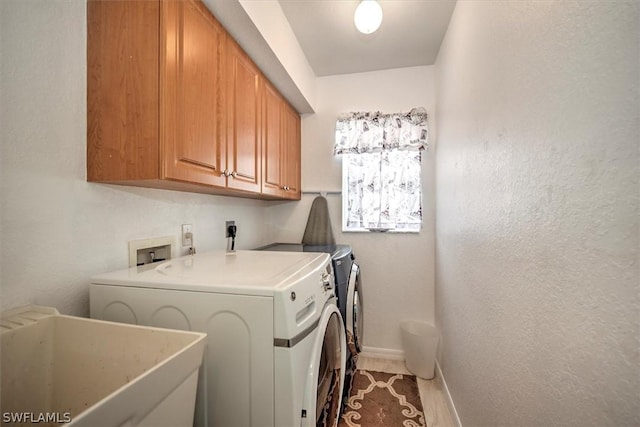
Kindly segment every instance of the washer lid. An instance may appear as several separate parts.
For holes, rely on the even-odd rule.
[[[238,251],[232,254],[221,251],[214,251],[190,256],[176,258],[162,263],[136,267],[99,275],[92,277],[92,283],[165,289],[171,289],[251,295],[262,295],[269,296],[284,290],[323,266],[329,261],[329,254],[304,252],[299,253],[255,251]]]

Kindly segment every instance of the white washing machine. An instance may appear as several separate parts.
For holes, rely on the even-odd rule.
[[[346,350],[344,325],[336,303],[332,266],[329,255],[324,253],[298,253],[239,251],[233,254],[213,252],[178,258],[155,265],[136,267],[93,277],[90,287],[90,309],[92,318],[137,324],[203,332],[207,333],[207,346],[199,380],[195,419],[195,425],[221,427],[303,426],[336,425],[343,391]]]
[[[345,326],[347,340],[347,353],[345,369],[345,379],[343,391],[343,410],[350,394],[357,365],[358,354],[362,351],[363,339],[363,293],[359,266],[356,262],[351,246],[347,245],[309,245],[294,243],[274,243],[256,249],[258,250],[292,252],[324,252],[330,254],[334,273],[337,301]]]

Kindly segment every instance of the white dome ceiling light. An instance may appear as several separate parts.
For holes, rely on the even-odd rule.
[[[376,31],[381,24],[383,15],[382,9],[379,3],[375,0],[363,0],[357,7],[354,16],[354,22],[357,29],[364,34],[370,34]]]

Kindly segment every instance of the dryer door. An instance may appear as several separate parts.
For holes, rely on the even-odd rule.
[[[349,278],[349,283],[347,291],[346,320],[346,324],[347,332],[352,335],[356,350],[358,353],[362,351],[363,333],[363,314],[362,293],[359,267],[354,261]]]
[[[331,427],[336,426],[340,410],[344,378],[344,370],[346,354],[344,325],[339,310],[335,304],[326,304],[320,322],[309,369],[305,393],[305,399],[302,422],[302,426]]]

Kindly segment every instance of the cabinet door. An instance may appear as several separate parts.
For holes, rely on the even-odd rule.
[[[234,41],[228,38],[226,58],[228,62],[226,109],[227,113],[227,168],[230,174],[226,185],[230,188],[259,193],[261,185],[260,115],[259,76],[259,70]]]
[[[161,54],[160,128],[161,132],[162,178],[220,186],[224,186],[226,179],[224,175],[225,153],[222,101],[222,53],[224,38],[223,29],[202,3],[196,0],[180,1],[162,1],[161,23],[163,39]]]
[[[262,143],[262,193],[268,195],[280,197],[284,197],[284,157],[283,144],[284,140],[283,123],[283,111],[284,101],[279,94],[267,81],[263,80],[262,90],[263,104],[262,128],[263,132]]]
[[[295,200],[300,200],[301,196],[301,126],[300,115],[290,106],[285,101],[283,111],[283,124],[284,140],[283,144],[284,150],[284,175],[283,183],[285,187],[284,198]]]

